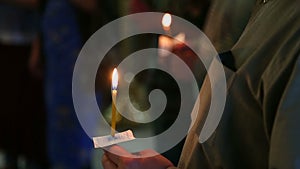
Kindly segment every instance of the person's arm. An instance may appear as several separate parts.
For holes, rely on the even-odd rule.
[[[281,169],[285,168],[296,169],[300,169],[300,106],[300,101],[299,97],[300,93],[300,59],[299,56],[295,65],[291,76],[283,94],[275,119],[272,130],[272,134],[270,142],[269,169],[274,168]]]
[[[105,152],[102,158],[102,164],[104,168],[105,169],[158,169],[167,169],[174,166],[169,160],[164,157],[153,150],[146,150],[136,153],[132,154],[128,152],[123,148],[115,145],[110,147]]]
[[[43,74],[42,67],[41,50],[40,38],[38,35],[33,41],[31,47],[31,52],[28,65],[30,73],[35,77],[37,78],[41,78]]]

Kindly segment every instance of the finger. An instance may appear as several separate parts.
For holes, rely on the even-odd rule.
[[[133,155],[126,150],[122,147],[117,145],[115,145],[105,148],[106,150],[106,154],[109,159],[114,163],[117,165],[118,165],[122,162],[122,158],[131,158]]]
[[[138,154],[139,156],[144,158],[156,156],[161,155],[159,153],[151,149],[145,149],[147,150],[140,151]]]
[[[117,165],[110,160],[106,154],[104,154],[102,158],[102,164],[104,169],[117,169]]]
[[[151,149],[148,149],[144,150],[140,152],[139,153],[140,156],[147,159],[148,157],[148,159],[152,158],[153,159],[149,161],[155,162],[154,161],[157,163],[160,163],[167,168],[168,167],[174,166],[169,160],[157,152]]]

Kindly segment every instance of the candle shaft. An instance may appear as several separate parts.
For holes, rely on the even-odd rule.
[[[112,90],[112,110],[111,125],[111,135],[114,136],[115,136],[116,127],[117,115],[116,107],[115,103],[116,103],[117,90]]]

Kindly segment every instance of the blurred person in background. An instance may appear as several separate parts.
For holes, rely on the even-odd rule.
[[[43,88],[42,65],[38,57],[39,46],[36,42],[39,27],[38,0],[0,0],[0,46],[1,66],[0,75],[2,79],[0,84],[1,88],[1,94],[0,133],[0,157],[1,155],[0,169],[41,169],[46,168],[45,137],[45,115],[43,97]]]
[[[48,0],[43,3],[42,38],[43,50],[45,57],[45,89],[46,97],[47,119],[47,150],[51,169],[86,169],[90,168],[91,152],[93,144],[91,140],[86,134],[80,125],[73,106],[72,93],[72,79],[73,69],[79,52],[87,38],[92,34],[91,19],[96,13],[98,9],[98,2],[95,0]]]

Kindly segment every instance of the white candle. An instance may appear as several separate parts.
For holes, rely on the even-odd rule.
[[[169,37],[164,35],[160,35],[158,41],[158,46],[161,50],[162,49],[170,51],[171,50],[173,46],[173,42],[172,38]],[[162,18],[161,25],[162,23],[163,28],[165,31],[167,35],[171,35],[171,29],[170,29],[172,22],[172,18],[170,14],[169,13],[165,13]],[[168,56],[168,52],[164,51],[159,51],[159,56],[163,57]]]
[[[170,31],[170,27],[172,23],[172,18],[170,14],[169,13],[165,13],[163,16],[162,21],[161,22],[164,30],[166,31]]]
[[[162,49],[166,50],[171,51],[171,50],[173,46],[173,41],[170,37],[162,35],[160,37],[159,35],[158,44],[159,48]],[[164,51],[159,51],[159,56],[164,57],[168,56],[169,54],[168,52]]]

